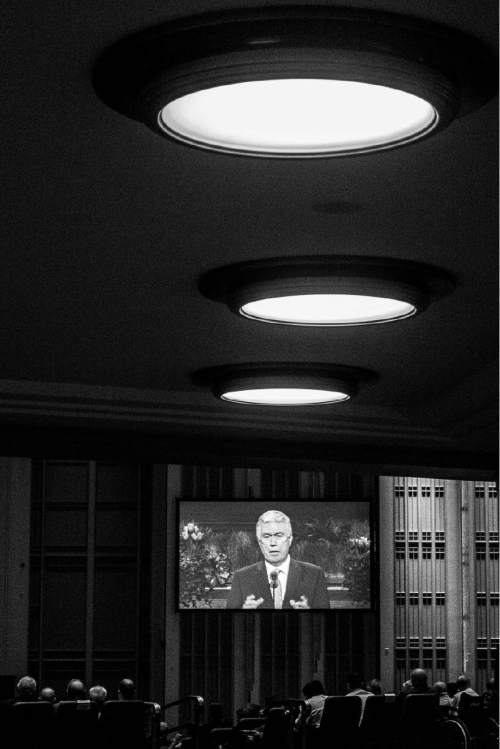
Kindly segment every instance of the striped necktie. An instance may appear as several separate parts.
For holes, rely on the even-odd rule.
[[[280,569],[276,570],[275,574],[271,573],[271,584],[273,591],[274,609],[282,609],[283,603],[283,595],[281,581],[279,575],[283,571]]]

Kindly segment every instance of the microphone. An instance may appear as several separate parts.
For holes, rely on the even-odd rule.
[[[278,572],[274,570],[270,573],[271,586],[272,590],[273,605],[275,601],[275,591],[278,587]]]

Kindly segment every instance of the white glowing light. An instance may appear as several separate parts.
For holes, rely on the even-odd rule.
[[[274,388],[255,388],[244,390],[224,392],[221,396],[222,399],[238,403],[287,406],[300,405],[309,405],[340,402],[349,399],[349,395],[342,392],[318,389],[276,387]]]
[[[268,298],[246,303],[240,309],[241,315],[270,322],[304,325],[332,326],[337,325],[351,325],[390,321],[410,316],[416,312],[416,308],[407,302],[381,297],[346,294],[305,294]]]
[[[251,81],[219,86],[194,92],[169,102],[159,113],[159,125],[175,137],[211,148],[267,154],[309,155],[325,153],[367,150],[409,140],[432,129],[438,122],[437,112],[428,102],[410,93],[380,85],[351,81],[316,79],[279,79],[275,80]]]

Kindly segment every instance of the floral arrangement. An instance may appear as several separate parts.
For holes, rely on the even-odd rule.
[[[181,523],[180,537],[179,574],[180,608],[210,608],[214,605],[209,593],[217,586],[223,586],[229,583],[232,575],[232,568],[227,554],[222,552],[211,529],[207,528],[201,528],[193,521]]]
[[[358,535],[348,539],[346,552],[344,559],[344,586],[348,588],[353,599],[357,601],[366,601],[370,596],[370,540],[367,535]]]

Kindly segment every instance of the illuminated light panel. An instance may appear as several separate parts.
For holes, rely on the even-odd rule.
[[[243,390],[230,391],[222,393],[220,397],[225,400],[237,403],[265,405],[287,406],[302,405],[311,405],[342,402],[350,398],[349,394],[342,392],[319,389],[275,387],[273,388],[254,388]]]
[[[384,86],[361,82],[317,79],[277,79],[245,82],[218,86],[194,92],[175,99],[162,108],[159,115],[159,125],[169,134],[182,140],[211,148],[233,151],[287,155],[361,151],[410,140],[427,132],[437,126],[438,118],[436,110],[425,100],[409,93]]]
[[[344,294],[305,294],[268,298],[246,303],[240,307],[240,313],[246,317],[267,322],[322,326],[366,324],[380,322],[386,322],[406,318],[416,313],[416,307],[410,303],[388,298],[371,296]]]

